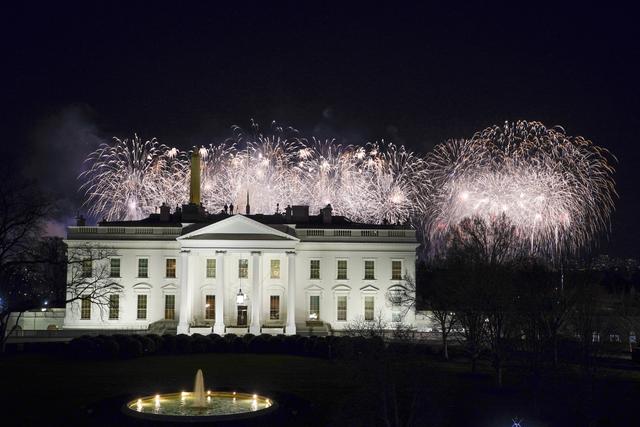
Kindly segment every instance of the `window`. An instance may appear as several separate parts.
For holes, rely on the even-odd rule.
[[[344,296],[338,296],[337,299],[337,320],[340,321],[346,321],[347,319],[347,296],[343,295]]]
[[[392,263],[392,280],[402,280],[402,261],[398,260],[393,260]]]
[[[600,342],[600,334],[597,332],[593,332],[592,335],[592,342],[596,343]]]
[[[278,259],[274,259],[270,261],[270,268],[271,276],[269,276],[273,279],[279,279],[280,277],[280,260]]]
[[[310,260],[310,279],[320,279],[320,260]]]
[[[91,300],[88,298],[82,298],[81,301],[81,319],[84,320],[89,320],[91,317]]]
[[[139,258],[138,261],[138,277],[141,278],[147,278],[148,276],[148,272],[149,262],[148,258]]]
[[[120,258],[111,258],[110,261],[110,277],[115,278],[121,277],[120,276]]]
[[[216,276],[216,259],[207,259],[206,262],[206,277],[209,278],[215,278]]]
[[[270,320],[279,320],[280,316],[280,296],[276,295],[271,295],[270,298]]]
[[[82,276],[83,278],[87,278],[92,277],[92,259],[82,260]]]
[[[393,313],[392,314],[392,322],[398,323],[402,322],[403,317],[401,312],[395,312]]]
[[[176,259],[172,258],[168,258],[167,260],[166,258],[166,277],[169,278],[175,278],[176,276]]]
[[[364,279],[367,280],[374,280],[375,278],[375,262],[372,260],[365,260],[364,263],[365,276]]]
[[[365,296],[364,305],[364,320],[369,321],[375,320],[374,319],[374,297],[372,296]]]
[[[139,320],[143,320],[147,318],[147,295],[138,295],[137,298],[137,319]]]
[[[612,342],[620,342],[620,336],[617,334],[610,334],[609,337],[609,341]]]
[[[248,278],[248,259],[240,259],[239,262],[239,278]]]
[[[347,260],[338,260],[337,263],[337,279],[344,280],[348,279],[347,278]]]
[[[215,318],[215,295],[206,295],[205,298],[205,319],[210,320],[216,319]]]
[[[309,319],[312,320],[318,320],[319,318],[320,300],[320,296],[318,295],[312,295],[310,296],[309,305]]]
[[[111,294],[109,297],[109,319],[114,320],[119,318],[119,295],[117,294]]]
[[[170,294],[172,295],[165,295],[165,311],[164,318],[167,320],[175,320],[175,295]]]

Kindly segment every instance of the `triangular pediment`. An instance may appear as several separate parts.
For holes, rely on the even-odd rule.
[[[300,241],[295,237],[242,215],[235,215],[212,224],[209,224],[186,233],[178,238],[178,240],[269,240],[292,241]]]

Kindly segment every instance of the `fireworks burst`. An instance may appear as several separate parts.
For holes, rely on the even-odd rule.
[[[274,128],[273,135],[262,135],[254,124],[251,133],[247,134],[240,128],[234,126],[233,137],[221,144],[193,148],[199,151],[202,161],[202,203],[209,212],[219,212],[225,204],[232,203],[238,212],[244,212],[247,191],[249,195],[252,213],[274,213],[278,203],[281,210],[288,204],[307,204],[313,213],[330,203],[336,215],[344,215],[355,221],[378,223],[385,221],[392,223],[407,221],[414,212],[414,207],[422,204],[416,199],[423,197],[425,164],[421,158],[393,144],[370,144],[366,146],[343,146],[331,140],[304,139],[293,129]],[[187,202],[189,175],[188,153],[160,144],[154,139],[144,142],[136,136],[130,140],[114,139],[114,145],[103,145],[88,157],[89,169],[79,177],[86,180],[82,187],[87,196],[87,203],[91,214],[109,220],[140,219],[155,211],[164,202],[174,207]]]
[[[590,244],[595,235],[607,229],[616,196],[613,178],[612,154],[583,138],[567,136],[561,128],[548,129],[538,122],[519,121],[485,129],[467,140],[452,140],[438,146],[424,158],[403,148],[382,142],[361,146],[341,145],[332,140],[304,139],[295,129],[274,127],[272,135],[263,135],[253,122],[250,133],[234,126],[233,137],[221,144],[198,148],[202,161],[202,203],[209,212],[217,212],[232,202],[238,212],[244,212],[246,195],[249,191],[252,213],[274,213],[277,205],[306,204],[314,213],[330,202],[336,215],[343,215],[354,221],[371,223],[412,221],[436,249],[450,229],[469,216],[492,220],[503,214],[516,227],[517,235],[532,254],[545,255],[577,251]],[[189,153],[160,144],[154,139],[144,142],[136,136],[130,140],[114,139],[114,145],[103,145],[88,157],[89,169],[81,175],[90,213],[108,220],[140,219],[155,211],[163,202],[175,206],[188,202]]]
[[[430,189],[421,209],[426,234],[436,248],[450,227],[458,225],[463,218],[478,217],[490,222],[502,214],[515,226],[518,238],[527,245],[530,253],[551,256],[561,253],[573,253],[590,244],[596,234],[607,228],[616,196],[613,178],[614,169],[608,161],[614,158],[608,151],[581,137],[570,137],[559,127],[548,129],[538,122],[518,121],[488,128],[467,140],[452,140],[438,146],[426,157]]]

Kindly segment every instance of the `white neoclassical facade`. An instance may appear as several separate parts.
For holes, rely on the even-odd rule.
[[[397,322],[415,324],[415,313],[390,303],[388,293],[403,286],[406,275],[415,277],[416,231],[406,226],[358,224],[331,214],[330,207],[311,217],[306,206],[289,207],[286,214],[264,215],[247,215],[224,213],[210,215],[186,205],[171,215],[166,207],[142,221],[103,222],[96,226],[69,226],[66,243],[71,247],[88,244],[112,249],[112,256],[99,262],[108,263],[109,277],[113,291],[108,308],[78,300],[66,307],[64,329],[153,329],[154,324],[174,324],[178,333],[280,333],[291,334],[327,330],[339,330],[356,319],[372,320],[381,317],[391,326]]]

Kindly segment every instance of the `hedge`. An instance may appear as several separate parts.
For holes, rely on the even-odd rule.
[[[195,334],[190,336],[185,334],[175,335],[166,334],[161,336],[152,334],[140,335],[127,335],[117,334],[110,336],[83,336],[73,339],[67,347],[68,352],[77,358],[107,359],[139,357],[154,354],[228,353],[284,354],[325,358],[337,358],[344,359],[377,357],[381,352],[387,351],[398,354],[407,353],[411,345],[390,343],[385,350],[385,344],[381,339],[357,338],[332,336],[322,337],[315,336],[307,337],[296,335],[287,336],[281,335],[274,336],[266,334],[256,336],[248,334],[241,337],[234,334],[227,334],[223,337],[216,334],[205,335]]]

